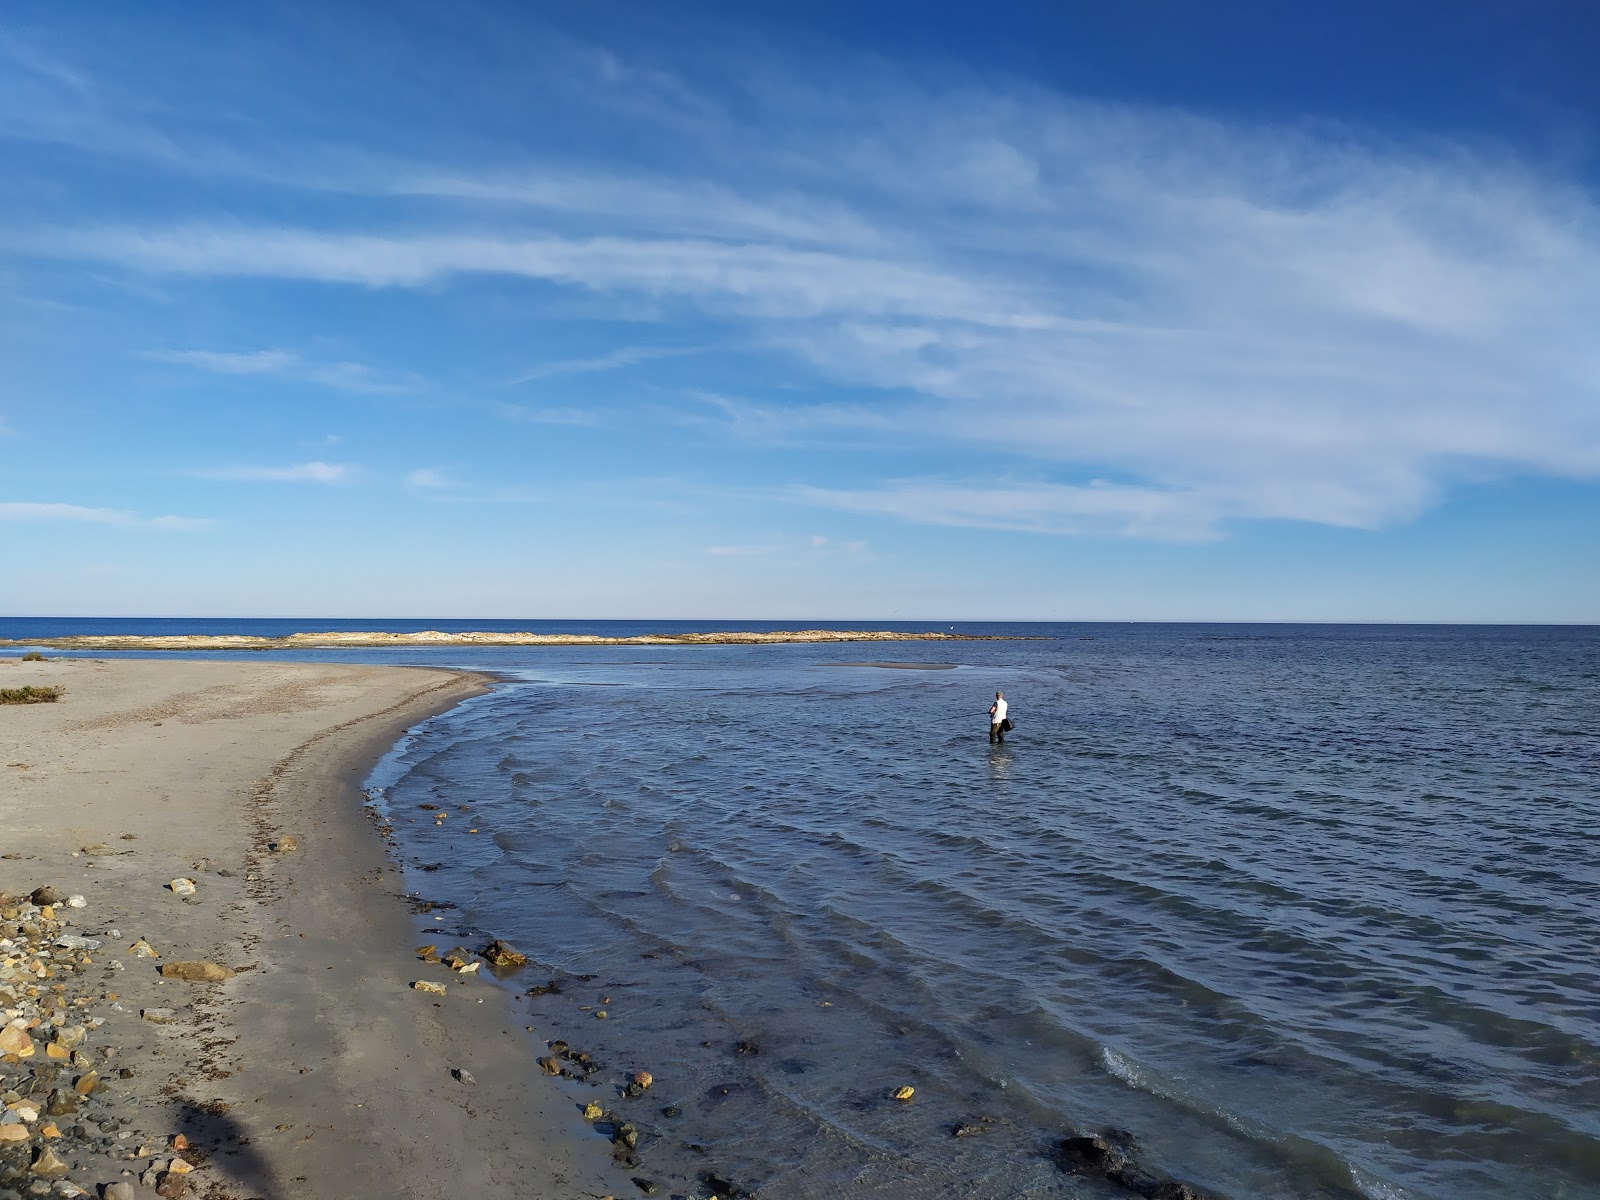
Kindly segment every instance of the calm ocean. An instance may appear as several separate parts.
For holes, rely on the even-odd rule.
[[[667,1194],[703,1194],[707,1170],[768,1197],[1106,1197],[1129,1193],[1063,1173],[1051,1153],[1062,1134],[1113,1127],[1133,1134],[1145,1165],[1235,1197],[1495,1199],[1600,1195],[1600,628],[958,624],[958,631],[1016,633],[1042,640],[983,643],[301,652],[293,659],[457,665],[500,673],[501,687],[419,727],[372,778],[415,892],[460,906],[424,917],[444,943],[502,936],[535,956],[517,987],[559,979],[561,992],[519,1001],[541,1037],[566,1039],[607,1066],[596,1081],[646,1067],[658,1080],[646,1097],[619,1101],[609,1086],[558,1085],[625,1113],[641,1132],[641,1168]],[[810,627],[807,623],[9,620],[0,634],[511,628],[628,633],[673,629]],[[1002,687],[1018,727],[1003,748],[987,744],[985,708]],[[887,669],[881,662],[950,665],[942,670]],[[910,1104],[886,1098],[900,1084],[917,1088]]]

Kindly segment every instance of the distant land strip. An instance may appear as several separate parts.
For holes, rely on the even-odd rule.
[[[622,637],[581,634],[545,634],[526,632],[457,632],[426,631],[407,633],[367,632],[297,633],[279,637],[247,635],[164,635],[154,636],[76,635],[53,638],[0,639],[0,647],[40,646],[65,650],[261,650],[323,648],[378,648],[420,646],[484,646],[689,645],[921,641],[1042,640],[1028,637],[933,632],[799,630],[795,631],[650,634]]]

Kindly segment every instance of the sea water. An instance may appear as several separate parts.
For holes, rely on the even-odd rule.
[[[604,1065],[591,1082],[561,1081],[576,1108],[592,1098],[640,1130],[640,1166],[665,1195],[705,1195],[707,1172],[767,1197],[1110,1196],[1118,1189],[1064,1173],[1053,1151],[1063,1135],[1113,1128],[1133,1136],[1142,1164],[1234,1197],[1600,1197],[1600,631],[1592,628],[1126,625],[959,626],[1038,639],[988,642],[305,652],[296,658],[460,665],[499,673],[494,690],[422,725],[385,760],[371,782],[416,893],[452,905],[421,917],[443,944],[505,937],[535,959],[506,986],[558,983],[561,990],[517,1002],[540,1039],[564,1039]],[[1003,688],[1017,728],[1002,747],[988,744],[986,710]],[[657,1079],[644,1097],[620,1098],[616,1085],[640,1068]],[[282,630],[233,621],[213,632],[286,632],[334,625],[294,621]],[[565,630],[626,633],[666,627],[580,624]]]

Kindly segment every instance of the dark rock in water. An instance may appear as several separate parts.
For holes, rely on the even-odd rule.
[[[951,1131],[951,1136],[958,1138],[974,1136],[986,1133],[989,1127],[981,1123],[963,1122],[955,1125]]]
[[[1058,1146],[1058,1159],[1063,1168],[1081,1174],[1109,1177],[1118,1174],[1130,1165],[1128,1157],[1101,1134],[1064,1138]]]
[[[633,1177],[631,1181],[645,1196],[651,1196],[655,1195],[658,1189],[655,1183],[647,1178],[639,1177]]]
[[[747,1194],[729,1181],[710,1172],[705,1172],[701,1177],[702,1181],[710,1191],[714,1200],[734,1200]]]
[[[559,981],[553,979],[543,985],[536,985],[528,989],[524,994],[529,997],[536,997],[548,995],[557,995],[561,993],[561,987]]]
[[[759,1045],[751,1041],[744,1040],[740,1040],[735,1047],[736,1054],[746,1056],[753,1056],[761,1053],[761,1049]]]
[[[635,1127],[630,1124],[623,1124],[617,1128],[612,1137],[613,1143],[625,1147],[630,1150],[637,1149],[639,1136]]]
[[[674,1118],[681,1115],[681,1109],[677,1106],[670,1105],[663,1107],[660,1111],[663,1116],[669,1118]]]
[[[552,1054],[557,1055],[563,1055],[567,1053],[570,1047],[566,1041],[558,1039],[546,1043]]]
[[[636,1152],[623,1147],[616,1147],[613,1152],[613,1162],[620,1167],[627,1169],[636,1168],[640,1162],[639,1156]]]
[[[1134,1162],[1129,1156],[1138,1146],[1133,1134],[1111,1128],[1103,1134],[1070,1137],[1062,1140],[1057,1149],[1057,1159],[1062,1168],[1079,1174],[1101,1177],[1147,1200],[1219,1200],[1190,1184],[1163,1176]]]
[[[629,1082],[623,1089],[624,1096],[631,1098],[635,1098],[643,1094],[646,1089],[637,1083]]]

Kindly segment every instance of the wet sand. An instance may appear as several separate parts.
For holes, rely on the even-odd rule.
[[[171,1166],[173,1134],[193,1143],[181,1156],[199,1168],[169,1189],[204,1197],[583,1197],[628,1189],[576,1112],[534,1067],[535,1045],[515,1017],[507,989],[415,960],[416,935],[399,876],[363,809],[359,783],[406,727],[484,689],[482,677],[434,669],[269,663],[0,659],[0,686],[65,685],[59,703],[0,707],[0,897],[0,962],[15,973],[42,966],[32,999],[15,980],[0,998],[0,1026],[42,1016],[27,1055],[0,1057],[0,1091],[46,1090],[36,1077],[58,1069],[68,1090],[81,1066],[58,1060],[60,1012],[90,1029],[82,1051],[102,1081],[80,1113],[54,1118],[62,1136],[47,1143],[68,1167],[57,1194],[131,1182],[149,1167]],[[0,1192],[46,1147],[41,1113],[27,1142],[0,1141]],[[160,964],[202,959],[238,972],[221,983],[162,978]],[[41,910],[24,898],[40,885],[83,896],[84,907]],[[73,952],[50,945],[64,932],[102,943]],[[445,983],[444,996],[411,989],[419,978]],[[161,958],[140,958],[128,948],[142,937]],[[192,880],[193,895],[174,894],[172,879]],[[165,1024],[140,1014],[175,1009]]]
[[[886,642],[1032,640],[1015,636],[977,635],[939,632],[796,630],[653,634],[619,637],[585,634],[544,634],[528,632],[301,632],[279,637],[248,635],[77,635],[28,640],[0,640],[0,647],[44,647],[85,652],[116,650],[271,650],[319,648],[393,648],[427,646],[641,646]]]

